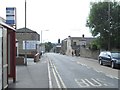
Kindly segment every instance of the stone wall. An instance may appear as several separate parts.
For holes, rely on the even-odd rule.
[[[92,51],[92,50],[84,48],[81,47],[80,50],[80,56],[83,57],[95,59],[98,59],[99,54],[99,50]]]
[[[23,41],[26,40],[34,40],[39,41],[39,35],[36,33],[16,33],[16,37],[18,41],[18,47],[19,55],[21,56],[25,54],[25,50],[23,48]],[[36,53],[38,51],[35,49],[31,49],[33,50],[26,50],[26,53],[29,55],[33,55],[33,58]]]

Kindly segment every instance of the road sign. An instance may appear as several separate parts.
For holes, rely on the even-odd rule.
[[[34,41],[36,40],[31,41],[33,40],[27,40],[26,43],[26,48],[27,50],[36,49],[38,47],[36,45],[40,43],[39,41]],[[25,41],[23,41],[23,49],[25,49]]]
[[[7,7],[6,10],[6,23],[10,25],[14,25],[16,22],[15,18],[16,16],[16,8],[14,7]]]

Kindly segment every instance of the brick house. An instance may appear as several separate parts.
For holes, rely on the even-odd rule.
[[[25,40],[26,42],[26,52],[28,57],[35,57],[33,56],[37,53],[39,53],[39,46],[40,40],[40,36],[37,32],[32,30],[28,28],[24,29],[26,28],[19,28],[21,29],[17,29],[16,32],[16,38],[18,41],[18,55],[20,56],[24,56],[25,54]]]

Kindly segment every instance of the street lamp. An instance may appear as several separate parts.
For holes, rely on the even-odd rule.
[[[45,31],[50,31],[48,30],[41,30],[41,52],[42,50],[42,32]]]
[[[42,43],[42,32],[45,31],[50,31],[48,30],[41,30],[41,45]]]

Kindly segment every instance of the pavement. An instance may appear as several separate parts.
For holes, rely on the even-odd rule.
[[[9,79],[9,88],[8,86],[9,90],[11,88],[15,89],[13,88],[49,88],[49,84],[48,81],[49,83],[48,74],[47,58],[46,60],[45,57],[41,57],[40,61],[38,62],[34,62],[34,60],[30,58],[27,58],[27,66],[22,65],[16,66],[16,81],[14,84],[11,79],[10,81]]]

